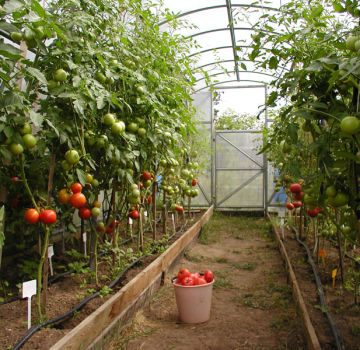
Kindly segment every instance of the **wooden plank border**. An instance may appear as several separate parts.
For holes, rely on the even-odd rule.
[[[307,310],[306,305],[302,296],[301,291],[299,286],[291,263],[284,244],[283,244],[279,230],[272,224],[273,232],[279,247],[280,253],[285,263],[289,281],[292,288],[294,298],[299,311],[303,326],[304,326],[307,344],[309,350],[321,350],[320,344],[314,328]],[[268,217],[271,223],[270,215],[268,213]]]
[[[167,273],[172,264],[200,232],[201,228],[211,217],[215,206],[211,206],[204,214],[201,218],[162,254],[130,281],[124,287],[67,334],[49,349],[56,350],[102,349],[102,338],[107,335],[113,330],[119,330],[126,322],[126,315],[131,318],[135,311],[143,305],[154,293],[160,286],[161,280]]]

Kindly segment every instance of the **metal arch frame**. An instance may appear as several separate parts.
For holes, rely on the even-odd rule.
[[[237,71],[233,70],[235,71],[221,72],[210,75],[207,76],[209,77],[203,77],[195,81],[196,83],[207,78],[209,78],[225,74],[235,73]],[[274,77],[275,76],[267,73],[252,71],[247,71],[243,70],[242,73],[246,73],[257,74],[264,75],[272,77]]]
[[[232,60],[222,60],[220,61],[216,61],[202,65],[202,66],[195,67],[194,70],[195,71],[199,69],[201,69],[207,66],[218,64],[225,63],[229,63],[234,61]],[[264,63],[261,61],[255,60],[253,61],[249,60],[245,59],[247,60],[242,59],[241,62],[251,62]],[[289,69],[283,66],[280,67],[280,68],[286,71],[289,71]]]
[[[204,35],[215,32],[224,31],[225,31],[229,30],[228,26],[227,28],[218,28],[205,31],[192,34],[184,38],[186,39],[193,38],[197,36]],[[234,30],[239,30],[256,31],[256,29],[249,27],[234,27]],[[272,34],[276,34],[279,35],[280,33],[275,32],[267,30],[263,30],[264,32]]]
[[[193,91],[195,93],[199,92],[208,88],[210,89],[217,90],[225,88],[230,88],[228,87],[213,87],[216,85],[227,83],[238,82],[240,81],[236,80],[223,81],[225,80],[215,83],[214,83],[210,86],[206,86],[202,88]],[[233,88],[263,88],[267,86],[267,83],[263,81],[251,80],[242,80],[239,82],[248,82],[257,83],[260,85],[244,86],[240,86],[230,87]]]
[[[224,8],[228,6],[226,5],[216,5],[214,6],[210,6],[184,12],[178,14],[173,18],[179,18],[193,14],[198,12],[217,9],[220,8]],[[282,11],[276,8],[258,5],[240,4],[233,4],[232,7],[247,8],[261,9],[265,10],[278,12],[282,12]],[[172,20],[170,20],[166,19],[158,23],[158,27],[167,23]]]

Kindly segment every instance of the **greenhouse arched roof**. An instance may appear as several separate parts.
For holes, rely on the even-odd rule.
[[[164,0],[164,7],[168,8],[178,18],[186,21],[186,25],[174,32],[193,39],[195,44],[188,56],[194,60],[194,69],[196,80],[196,91],[204,90],[211,86],[219,88],[263,86],[273,80],[274,75],[258,67],[259,61],[252,61],[247,57],[251,51],[251,35],[254,31],[253,26],[264,14],[281,11],[282,1],[278,0],[267,1],[264,5],[260,2],[229,0],[212,0],[207,6],[199,7],[205,2],[190,0],[175,1],[171,0]],[[165,20],[159,23],[161,29],[166,30],[169,23]]]

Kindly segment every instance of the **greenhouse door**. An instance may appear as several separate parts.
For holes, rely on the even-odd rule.
[[[255,131],[224,131],[215,131],[215,145],[216,149],[215,156],[215,194],[216,206],[218,210],[229,210],[233,209],[254,210],[265,210],[265,198],[264,185],[265,181],[264,160],[264,155],[257,155],[258,149],[262,144],[262,134]]]

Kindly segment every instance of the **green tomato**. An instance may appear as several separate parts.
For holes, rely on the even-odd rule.
[[[115,115],[111,113],[107,113],[107,115],[106,113],[103,119],[103,123],[108,126],[112,126],[116,121],[116,117]]]
[[[145,92],[145,88],[142,86],[137,86],[137,88],[136,89],[139,94],[144,94]]]
[[[101,212],[100,208],[96,207],[93,207],[91,210],[91,214],[93,217],[97,217],[99,216]]]
[[[32,131],[32,129],[29,123],[25,122],[24,124],[19,131],[21,135],[30,134]]]
[[[150,180],[146,180],[148,181],[145,181],[143,185],[144,185],[145,188],[149,188],[152,184],[152,181]]]
[[[327,197],[335,197],[337,192],[335,186],[331,185],[332,186],[328,186],[325,191],[325,193]]]
[[[100,150],[100,148],[104,148],[108,140],[107,136],[105,135],[100,135],[100,137],[96,139],[96,145]]]
[[[50,80],[49,79],[48,84],[47,86],[49,90],[56,88],[58,85],[59,87],[59,82],[58,82],[54,80]]]
[[[56,71],[54,75],[54,80],[58,82],[65,82],[67,78],[67,73],[63,69],[60,69],[56,70]]]
[[[19,155],[23,153],[24,150],[22,145],[18,143],[12,143],[9,145],[9,149],[11,153],[15,155]]]
[[[131,192],[131,196],[136,197],[140,197],[140,190],[138,189],[133,189]]]
[[[72,168],[72,164],[69,163],[65,160],[64,159],[61,163],[61,166],[64,171],[68,171]]]
[[[24,38],[26,41],[30,41],[34,39],[35,39],[35,32],[31,29],[30,28],[26,28],[24,32]]]
[[[65,158],[68,163],[72,165],[77,163],[79,161],[80,157],[77,151],[75,150],[68,150],[65,154]]]
[[[140,197],[135,197],[130,194],[130,195],[127,196],[127,199],[128,203],[133,204],[139,204],[140,202]]]
[[[332,198],[331,205],[335,207],[339,207],[343,206],[347,204],[349,200],[349,198],[346,194],[339,192],[341,193],[337,193],[335,197]]]
[[[360,38],[356,36],[351,36],[347,38],[346,43],[346,48],[349,50],[355,51],[355,42]]]
[[[340,124],[341,131],[347,134],[352,135],[359,131],[360,126],[360,122],[358,118],[353,116],[348,116],[344,118],[343,118]]]
[[[98,71],[98,72],[95,73],[95,79],[99,82],[103,84],[106,82],[106,77],[103,73]]]
[[[85,175],[85,179],[86,183],[87,183],[91,184],[93,180],[93,176],[89,173],[86,173]]]
[[[165,159],[161,159],[163,160],[160,160],[160,165],[164,167],[168,166],[167,165],[167,161]]]
[[[18,32],[12,32],[10,35],[11,38],[14,42],[19,43],[22,39],[23,38],[22,33]]]
[[[129,131],[134,132],[136,132],[138,129],[138,124],[134,122],[130,122],[132,123],[129,123],[128,127]]]
[[[31,134],[25,134],[23,137],[23,141],[26,148],[29,149],[35,147],[35,146],[37,142],[36,138]]]
[[[125,130],[125,126],[124,122],[120,121],[117,122],[113,124],[112,123],[111,129],[112,133],[114,133],[116,135],[122,134]]]
[[[91,183],[92,186],[94,187],[98,187],[99,185],[99,183],[97,179],[93,179]]]
[[[140,137],[144,137],[146,134],[146,129],[144,128],[139,128],[137,131],[137,132]]]

